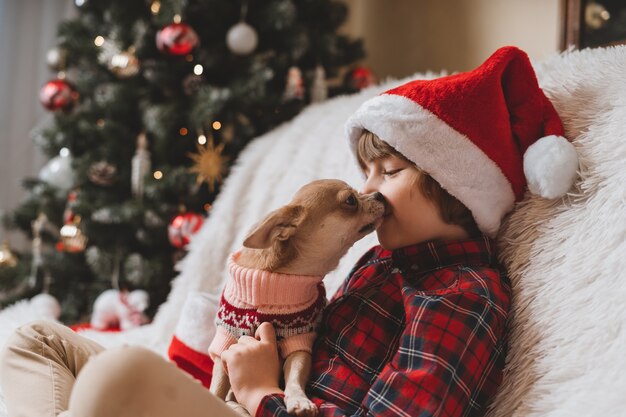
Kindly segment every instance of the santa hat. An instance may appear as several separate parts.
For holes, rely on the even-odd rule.
[[[548,198],[564,196],[575,181],[579,159],[572,144],[564,138],[563,126],[555,109],[540,87],[527,55],[516,47],[502,47],[475,70],[431,80],[415,80],[388,91],[363,103],[347,122],[346,131],[353,151],[364,129],[375,134],[431,176],[445,189],[470,209],[480,230],[493,237],[497,232],[503,216],[523,197],[526,185],[532,193]]]
[[[219,298],[211,294],[199,292],[191,292],[186,299],[173,336],[168,349],[168,357],[176,363],[178,367],[187,372],[202,383],[205,387],[209,388],[212,375],[213,362],[208,353],[208,348],[215,334],[216,329],[215,320],[218,308]]]

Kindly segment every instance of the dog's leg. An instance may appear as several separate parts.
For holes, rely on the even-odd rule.
[[[215,395],[224,401],[230,389],[230,382],[227,374],[224,368],[220,359],[216,358],[214,362],[213,370],[210,387],[210,391]]]
[[[225,401],[227,405],[243,417],[250,417],[250,415],[244,407],[237,402],[235,397],[230,388],[230,382],[227,374],[220,359],[216,358],[214,362],[213,372],[210,387],[210,391],[218,397]]]
[[[230,390],[225,400],[227,405],[242,416],[243,417],[250,417],[250,414],[246,408],[242,405],[238,403],[236,399],[232,390]]]
[[[300,351],[291,353],[286,359],[284,364],[285,384],[285,401],[289,414],[295,414],[300,417],[314,417],[317,413],[317,408],[313,402],[308,399],[305,393],[305,389],[309,376],[311,365],[311,356],[308,352]]]

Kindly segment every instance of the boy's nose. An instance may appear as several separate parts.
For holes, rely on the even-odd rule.
[[[361,188],[361,190],[360,190],[362,194],[370,194],[376,191],[376,187],[374,187],[373,181],[372,181],[369,179],[365,181],[365,182]]]

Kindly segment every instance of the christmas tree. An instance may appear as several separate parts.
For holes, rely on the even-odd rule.
[[[362,43],[338,34],[338,29],[347,16],[346,5],[332,0],[160,0],[122,1],[75,0],[78,16],[59,25],[57,47],[48,52],[47,62],[57,75],[41,89],[40,100],[53,116],[49,122],[33,129],[34,140],[51,159],[37,177],[23,181],[29,197],[4,219],[7,226],[23,230],[32,240],[32,253],[19,253],[16,259],[5,245],[0,254],[0,301],[2,305],[46,291],[61,301],[63,321],[71,323],[88,319],[95,298],[106,289],[146,289],[150,295],[152,314],[168,294],[176,261],[182,256],[190,237],[200,226],[239,152],[254,138],[297,114],[311,101],[323,100],[330,90],[324,81],[337,76],[341,68],[363,57]],[[340,85],[330,91],[330,95],[345,92]]]

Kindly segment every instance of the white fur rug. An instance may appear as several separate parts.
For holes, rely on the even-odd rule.
[[[514,295],[506,379],[495,403],[492,416],[626,416],[626,230],[626,46],[604,50],[587,50],[549,59],[537,67],[541,83],[563,118],[567,136],[574,139],[581,161],[581,177],[574,192],[562,201],[551,202],[531,197],[522,202],[508,220],[500,234],[501,258],[511,273]]]
[[[626,264],[626,47],[567,53],[553,57],[536,65],[541,84],[553,100],[564,120],[568,137],[574,138],[582,160],[581,177],[575,193],[560,201],[548,202],[533,198],[524,200],[506,223],[500,238],[503,262],[511,270],[514,298],[507,372],[501,391],[494,404],[491,417],[512,416],[605,416],[626,415],[626,377],[622,371],[626,364],[623,354],[626,350],[626,286],[620,279]],[[352,96],[340,97],[310,107],[292,121],[257,139],[242,154],[213,208],[213,212],[191,244],[189,253],[178,266],[179,272],[167,302],[161,306],[153,324],[122,334],[83,333],[109,347],[124,343],[143,344],[164,355],[187,294],[192,291],[220,293],[227,255],[239,246],[247,230],[266,213],[285,203],[302,184],[317,178],[341,178],[359,188],[362,180],[343,137],[343,125],[348,116],[367,98],[409,79],[390,81]],[[14,327],[38,317],[25,301],[0,311],[0,344]],[[338,269],[326,278],[329,295],[333,293],[360,255],[375,242],[375,236],[371,235],[356,244],[342,261]],[[7,416],[0,400],[0,417]]]

